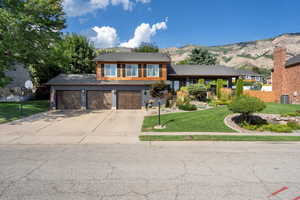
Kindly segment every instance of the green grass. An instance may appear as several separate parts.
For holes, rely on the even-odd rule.
[[[144,132],[197,132],[237,132],[227,127],[224,123],[224,119],[227,115],[231,113],[226,107],[218,107],[210,109],[207,110],[190,112],[180,113],[173,113],[169,114],[161,115],[162,124],[167,127],[164,129],[153,129],[154,126],[157,125],[157,116],[151,116],[145,117],[142,130]],[[295,112],[296,110],[300,110],[300,105],[284,104],[286,105],[281,104],[271,103],[266,103],[267,106],[265,110],[262,111],[262,113],[275,114],[279,114],[291,112]]]
[[[235,131],[226,126],[223,121],[224,119],[231,112],[225,107],[219,107],[215,108],[201,111],[188,112],[182,113],[176,113],[161,115],[162,124],[166,126],[166,128],[160,130],[152,129],[157,123],[157,116],[151,116],[145,117],[143,125],[143,131],[170,132],[235,132]]]
[[[300,136],[246,136],[226,135],[143,135],[138,138],[142,141],[278,141],[285,142],[296,141],[300,141]]]
[[[282,114],[291,112],[295,112],[296,110],[300,110],[300,105],[290,104],[284,104],[270,103],[266,103],[267,106],[266,109],[263,110],[262,113],[273,114]]]
[[[20,103],[16,102],[2,103],[0,103],[0,123],[3,123],[19,119],[23,117],[25,117],[41,112],[47,111],[49,108],[49,102],[47,101],[26,101],[28,102],[23,102],[23,113],[21,116],[20,109]]]

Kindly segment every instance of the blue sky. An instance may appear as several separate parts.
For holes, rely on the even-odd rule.
[[[300,0],[211,0],[207,1],[201,0],[187,0],[183,1],[175,0],[65,0],[64,7],[67,14],[67,25],[66,32],[76,32],[87,36],[95,43],[97,47],[106,47],[119,46],[134,47],[143,42],[154,42],[160,47],[182,46],[187,44],[208,45],[220,45],[237,42],[268,38],[276,36],[283,33],[300,32]]]

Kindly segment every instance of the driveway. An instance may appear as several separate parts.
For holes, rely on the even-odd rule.
[[[5,144],[62,144],[85,143],[99,143],[107,142],[120,143],[137,142],[140,132],[144,115],[144,111],[138,110],[119,110],[115,111],[111,110],[105,111],[54,111],[41,114],[22,120],[0,125],[0,143]]]

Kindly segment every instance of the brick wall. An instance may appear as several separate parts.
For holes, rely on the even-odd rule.
[[[275,92],[259,91],[250,90],[246,90],[245,92],[244,90],[244,94],[258,98],[265,102],[276,102],[276,96]]]
[[[280,99],[281,95],[289,95],[290,99],[290,103],[300,103],[300,64],[299,64],[292,66],[286,67],[286,48],[275,48],[273,58],[274,56],[274,66],[272,74],[272,84],[274,95],[275,93],[276,102],[280,102]],[[294,96],[294,92],[298,92],[298,96]]]

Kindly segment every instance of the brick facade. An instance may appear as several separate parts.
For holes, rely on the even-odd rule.
[[[289,95],[290,101],[290,103],[300,104],[300,63],[295,64],[291,66],[286,66],[286,50],[287,49],[279,47],[281,48],[276,48],[273,55],[274,59],[274,66],[272,74],[272,87],[276,97],[276,101],[280,103],[280,99],[281,95]]]

